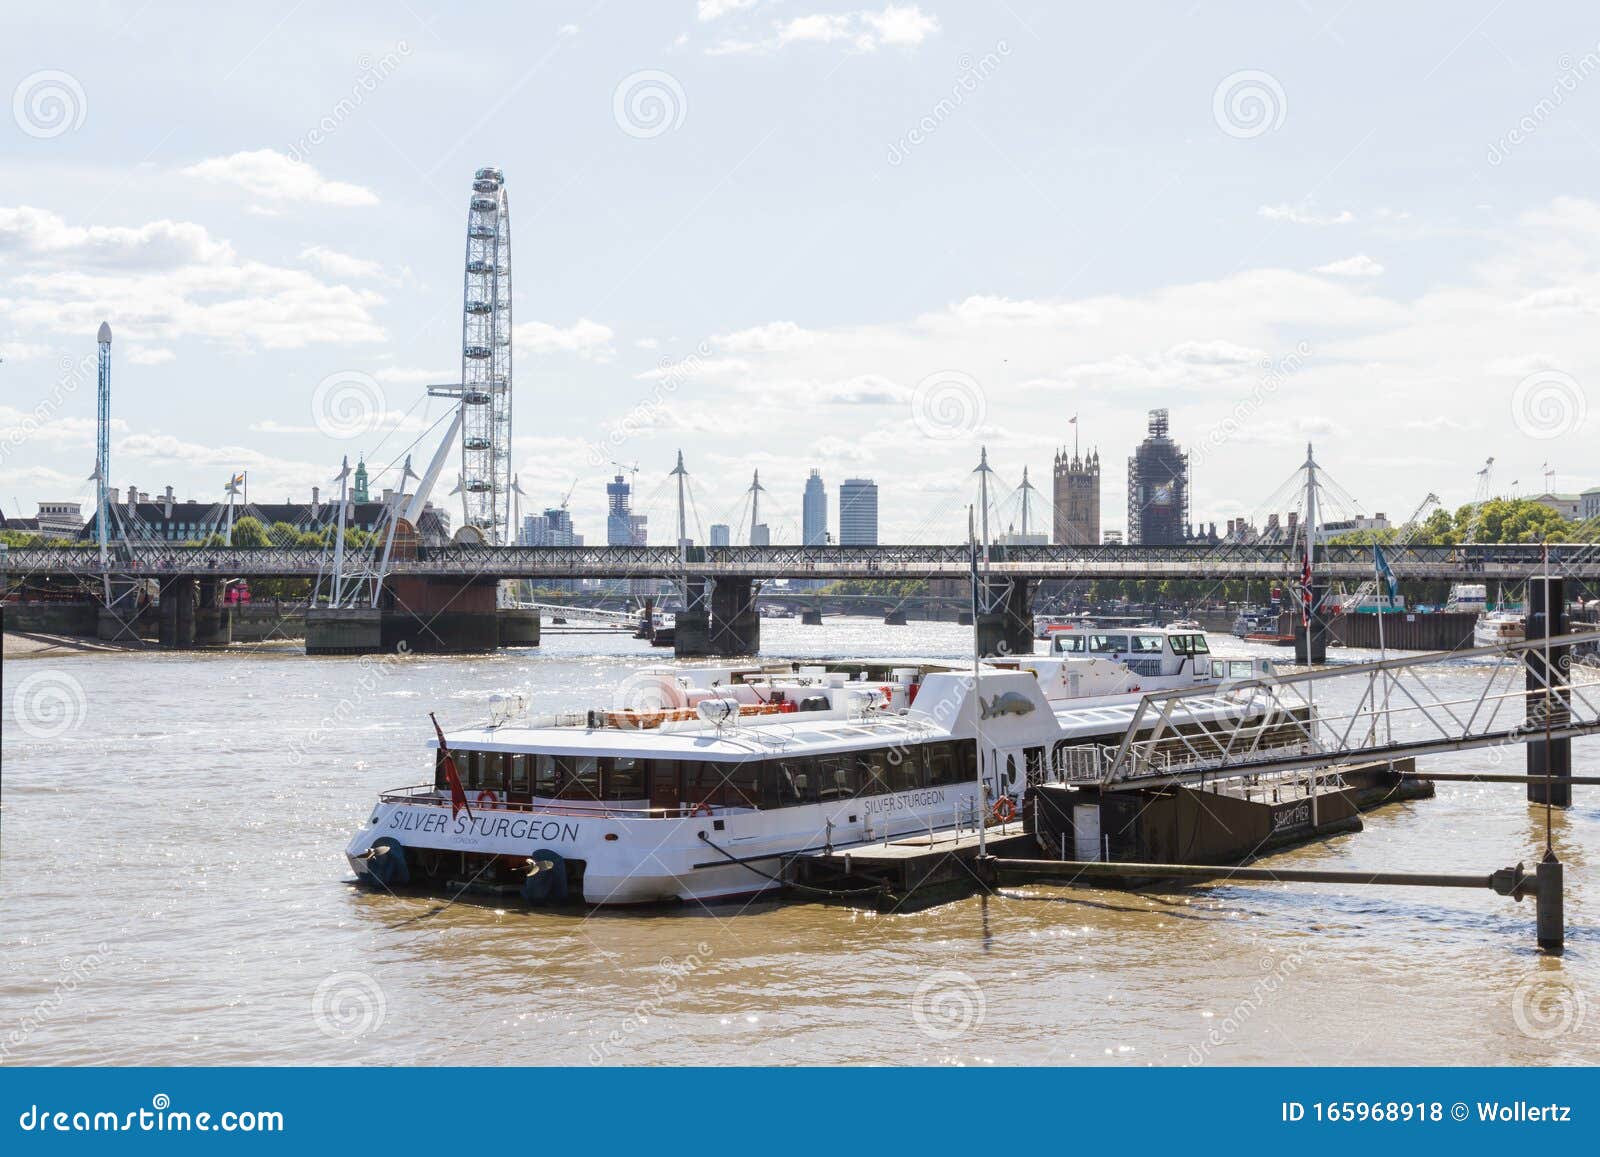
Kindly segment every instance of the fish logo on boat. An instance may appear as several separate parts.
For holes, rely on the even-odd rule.
[[[990,701],[986,702],[979,696],[981,719],[987,719],[1007,715],[1025,715],[1035,710],[1035,704],[1026,696],[1018,692],[1004,692],[994,696]]]

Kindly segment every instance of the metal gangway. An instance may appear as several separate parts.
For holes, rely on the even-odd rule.
[[[571,620],[613,626],[619,629],[634,629],[639,625],[642,611],[617,611],[572,605],[526,601],[514,601],[507,604],[511,608],[538,611],[541,616],[555,620]]]
[[[1056,752],[1049,777],[1059,782],[1149,788],[1397,760],[1469,750],[1600,735],[1600,661],[1573,657],[1600,642],[1600,630],[1521,642],[1413,655],[1286,674],[1258,674],[1213,685],[1144,694],[1120,745],[1075,745]],[[1456,684],[1454,692],[1440,689],[1446,678]],[[1546,663],[1546,648],[1555,651],[1555,661]],[[1462,695],[1460,683],[1478,684]]]

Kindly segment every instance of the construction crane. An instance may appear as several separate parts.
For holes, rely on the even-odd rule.
[[[1472,545],[1480,527],[1483,509],[1490,497],[1489,490],[1495,458],[1491,456],[1487,458],[1484,467],[1477,472],[1478,481],[1471,507],[1471,511],[1463,542],[1464,545]]]
[[[580,480],[577,476],[562,499],[558,508],[564,511],[568,509],[571,497],[572,497]]]
[[[1431,508],[1441,502],[1437,495],[1430,491],[1406,521],[1398,527],[1394,541],[1386,547],[1397,558],[1422,530],[1424,518]],[[1364,605],[1378,593],[1378,584],[1375,577],[1364,581],[1347,597],[1342,598],[1338,614],[1349,613]]]

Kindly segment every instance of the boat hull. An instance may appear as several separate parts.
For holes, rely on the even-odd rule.
[[[577,880],[568,898],[592,905],[719,901],[758,894],[781,887],[789,879],[789,856],[827,846],[842,849],[952,826],[978,814],[976,782],[772,810],[730,810],[712,815],[660,817],[619,809],[611,811],[519,806],[481,807],[454,815],[447,797],[428,796],[379,803],[345,851],[359,882],[381,887],[366,856],[379,841],[404,849],[412,884],[445,888],[467,882],[482,887],[526,874],[526,861],[541,852],[555,852]]]

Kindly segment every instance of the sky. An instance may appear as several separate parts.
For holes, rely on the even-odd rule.
[[[379,487],[435,451],[446,407],[425,386],[459,379],[465,222],[474,169],[502,168],[511,204],[515,330],[513,462],[530,511],[564,500],[588,542],[604,541],[604,484],[618,463],[633,469],[654,543],[673,540],[675,451],[691,473],[691,529],[748,522],[746,485],[759,468],[774,542],[798,542],[803,480],[814,466],[827,482],[836,532],[838,482],[857,475],[879,482],[882,542],[960,540],[981,447],[995,469],[996,523],[1014,523],[1023,468],[1048,499],[1052,455],[1076,437],[1102,454],[1102,526],[1126,525],[1126,460],[1158,406],[1191,456],[1196,519],[1265,518],[1312,443],[1319,463],[1364,512],[1404,517],[1432,491],[1451,507],[1474,497],[1487,458],[1491,492],[1579,491],[1600,484],[1600,346],[1591,340],[1600,290],[1600,15],[1589,5],[1348,3],[1093,5],[976,0],[660,0],[648,3],[57,3],[12,7],[0,45],[0,225],[0,511],[31,516],[38,501],[93,498],[95,329],[114,328],[112,482],[209,501],[242,469],[254,500],[300,499],[364,455]]]

